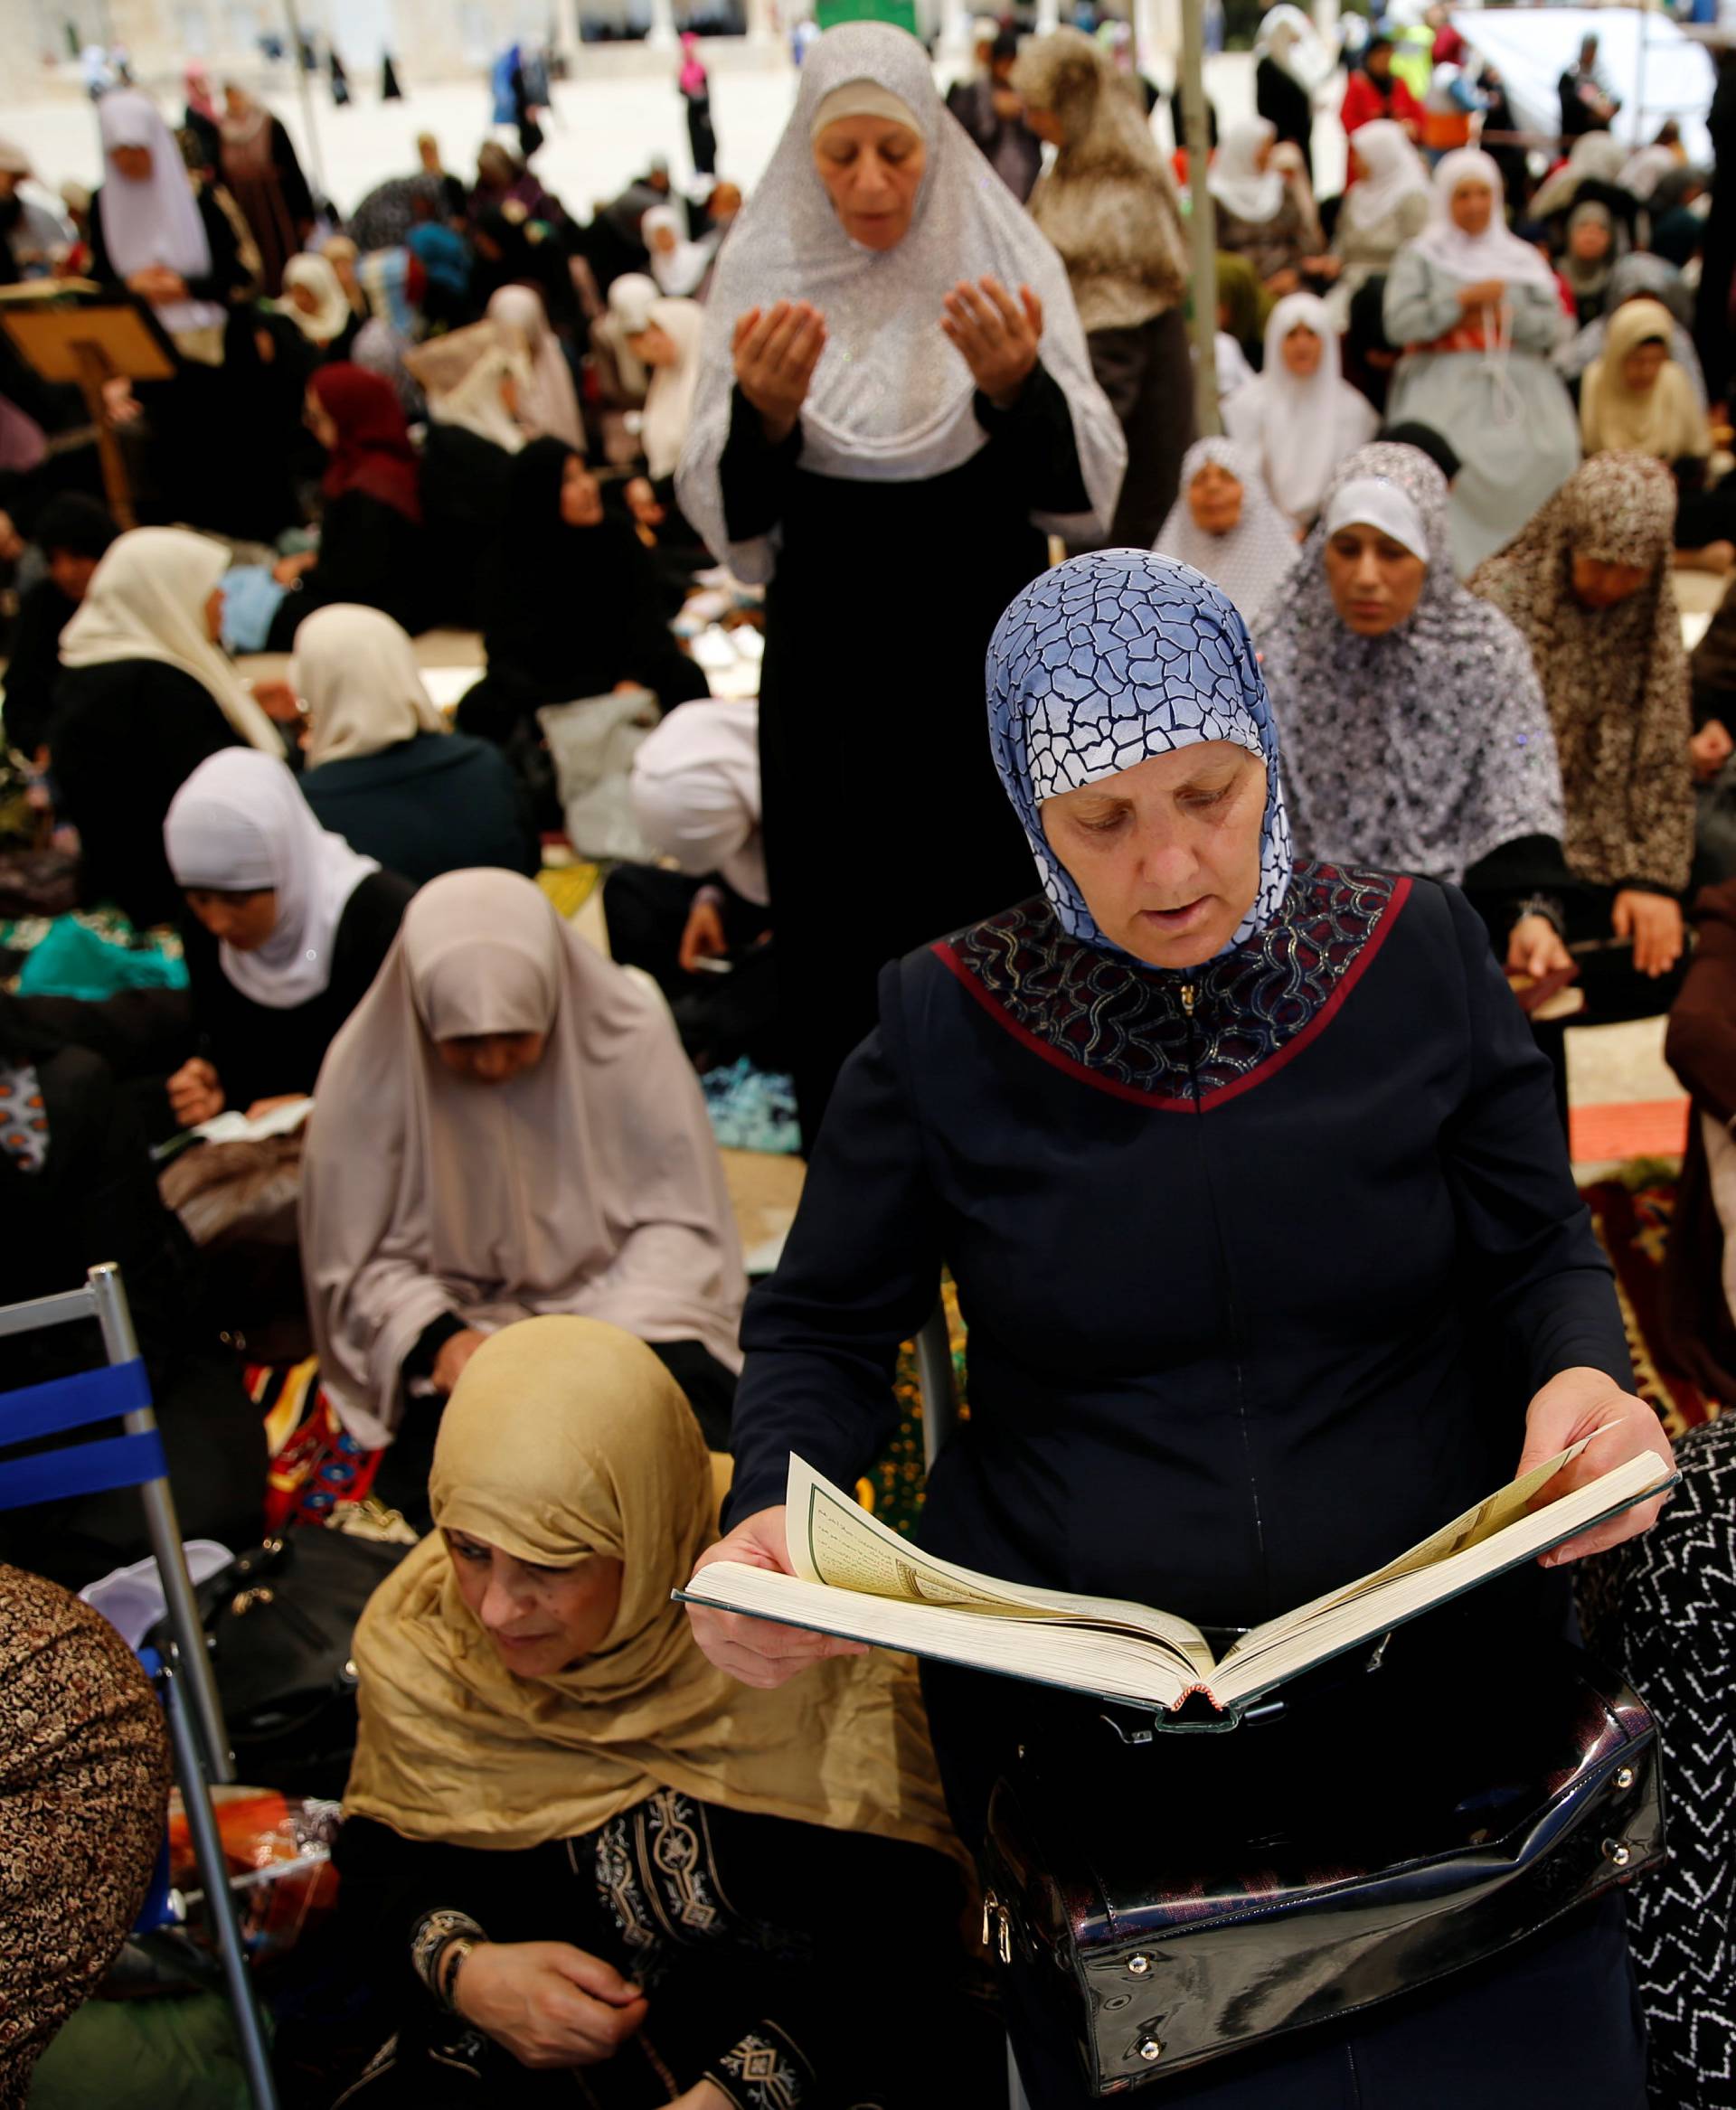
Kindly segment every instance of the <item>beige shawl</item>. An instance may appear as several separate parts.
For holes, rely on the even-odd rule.
[[[281,760],[283,742],[224,651],[212,640],[205,620],[205,604],[228,570],[230,554],[223,545],[204,536],[176,528],[149,527],[125,532],[112,544],[93,573],[86,598],[61,634],[61,664],[72,668],[142,659],[175,666],[198,683],[213,699],[234,731],[246,743]]]
[[[320,609],[299,624],[295,639],[293,682],[309,713],[307,767],[373,755],[426,732],[447,733],[448,723],[428,694],[410,637],[392,617],[376,608],[336,602]]]
[[[662,1786],[738,1811],[891,1836],[954,1852],[910,1659],[881,1653],[825,1661],[778,1691],[753,1691],[712,1667],[693,1641],[684,1611],[670,1598],[716,1533],[716,1500],[703,1441],[679,1389],[647,1348],[613,1327],[580,1318],[541,1317],[507,1328],[473,1357],[445,1409],[429,1484],[437,1528],[376,1592],[356,1629],[362,1725],[344,1808],[382,1821],[407,1837],[509,1851],[590,1832]],[[459,1593],[442,1530],[457,1530],[536,1566],[570,1567],[598,1554],[624,1562],[622,1594],[614,1625],[596,1653],[553,1678],[525,1680],[510,1672]]]
[[[1624,303],[1606,320],[1603,353],[1590,364],[1581,381],[1581,435],[1586,454],[1626,450],[1651,455],[1670,464],[1686,456],[1706,457],[1712,447],[1709,426],[1689,376],[1673,357],[1666,361],[1650,390],[1638,392],[1627,387],[1622,370],[1628,355],[1652,338],[1670,346],[1675,335],[1674,316],[1659,301],[1638,299]]]
[[[335,1040],[321,1069],[302,1167],[301,1248],[322,1379],[345,1423],[361,1441],[385,1442],[400,1411],[400,1366],[431,1321],[451,1313],[486,1331],[542,1312],[600,1317],[649,1341],[698,1340],[729,1368],[740,1369],[736,1335],[745,1286],[733,1215],[700,1089],[661,994],[605,959],[561,920],[535,882],[504,871],[476,868],[439,876],[418,893],[373,987]],[[548,1043],[536,1068],[492,1087],[450,1074],[433,1043],[450,1037],[543,1032]]]
[[[1063,28],[1027,43],[1014,69],[1014,84],[1029,104],[1052,112],[1066,136],[1051,169],[1040,179],[1029,203],[1031,216],[1061,254],[1085,331],[1137,325],[1178,305],[1185,291],[1186,252],[1175,184],[1128,82],[1120,78],[1097,43],[1076,29]]]

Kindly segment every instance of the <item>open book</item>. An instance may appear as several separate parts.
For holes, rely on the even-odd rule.
[[[1659,1493],[1675,1475],[1652,1453],[1626,1461],[1583,1487],[1533,1509],[1535,1497],[1594,1437],[1589,1436],[1511,1483],[1385,1566],[1244,1634],[1218,1660],[1196,1626],[1184,1619],[1133,1602],[1082,1597],[1004,1582],[938,1559],[896,1535],[792,1453],[786,1520],[793,1576],[727,1560],[708,1564],[677,1597],[685,1601],[1082,1691],[1175,1716],[1197,1694],[1189,1715],[1219,1713],[1225,1728],[1269,1691]]]

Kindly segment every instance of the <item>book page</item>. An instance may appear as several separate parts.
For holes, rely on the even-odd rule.
[[[1511,1517],[1504,1530],[1460,1546],[1456,1552],[1421,1567],[1390,1574],[1385,1579],[1317,1607],[1311,1617],[1278,1620],[1242,1638],[1226,1657],[1212,1690],[1220,1705],[1254,1696],[1340,1653],[1369,1641],[1637,1502],[1647,1500],[1675,1478],[1670,1466],[1650,1452],[1625,1461],[1594,1481],[1537,1509]]]
[[[792,1452],[787,1492],[787,1536],[792,1565],[800,1578],[837,1589],[901,1601],[967,1609],[984,1616],[1090,1624],[1131,1632],[1167,1647],[1202,1677],[1209,1673],[1214,1659],[1198,1630],[1185,1621],[1125,1601],[1077,1597],[997,1580],[928,1554],[880,1522]]]
[[[1082,1626],[1044,1615],[984,1616],[981,1607],[964,1608],[838,1589],[773,1570],[719,1559],[701,1569],[676,1599],[1084,1692],[1158,1711],[1176,1706],[1196,1680],[1192,1670],[1161,1642],[1119,1628]]]
[[[1224,1660],[1297,1627],[1389,1582],[1435,1565],[1486,1540],[1529,1513],[1533,1498],[1564,1466],[1575,1460],[1603,1430],[1598,1429],[1500,1489],[1380,1568],[1249,1631],[1226,1653]]]

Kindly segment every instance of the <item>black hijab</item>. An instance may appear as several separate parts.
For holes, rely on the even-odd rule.
[[[561,490],[567,462],[576,452],[567,442],[547,436],[530,442],[513,461],[504,529],[498,542],[484,625],[490,673],[513,674],[530,683],[546,702],[604,693],[623,679],[644,679],[672,645],[660,615],[656,575],[648,554],[627,525],[607,516],[596,526],[574,528],[561,518]]]

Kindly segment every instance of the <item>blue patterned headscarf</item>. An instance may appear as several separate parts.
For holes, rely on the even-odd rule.
[[[1259,891],[1231,944],[1241,944],[1261,930],[1281,908],[1294,862],[1280,785],[1277,728],[1247,626],[1228,598],[1197,570],[1158,555],[1122,549],[1080,556],[1041,574],[1008,606],[991,639],[986,664],[991,742],[996,768],[1035,855],[1045,894],[1069,936],[1106,951],[1120,950],[1099,931],[1073,881],[1047,844],[1038,809],[1043,799],[1099,781],[1154,756],[1210,741],[1229,740],[1264,759],[1268,781]]]

